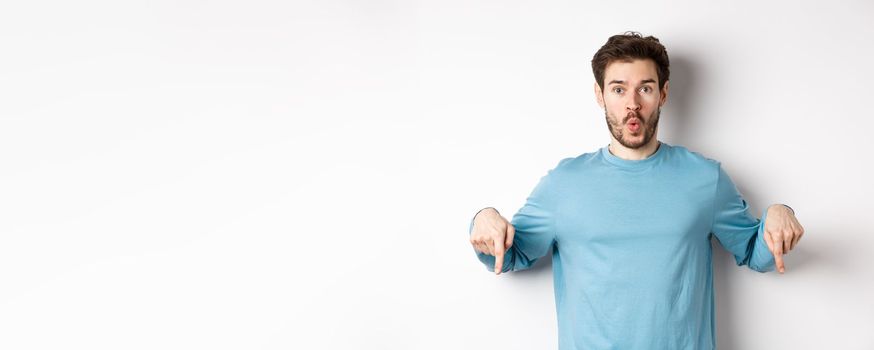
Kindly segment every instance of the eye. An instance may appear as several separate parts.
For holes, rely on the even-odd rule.
[[[651,89],[649,86],[645,86],[641,88],[641,91],[648,93],[652,90]]]
[[[622,88],[620,87],[615,87],[614,89],[613,87],[613,92],[617,93],[621,93],[622,91],[621,92]]]

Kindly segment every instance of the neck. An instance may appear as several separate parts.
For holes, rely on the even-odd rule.
[[[621,159],[630,160],[641,160],[650,156],[656,152],[659,146],[659,142],[656,137],[653,137],[648,144],[636,149],[627,148],[621,144],[614,138],[612,140],[609,146],[610,153]]]

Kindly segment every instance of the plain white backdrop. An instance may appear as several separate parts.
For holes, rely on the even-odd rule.
[[[874,81],[874,5],[864,1],[581,2],[569,1],[81,1],[6,2],[0,11],[0,349],[555,349],[557,336],[550,260],[542,259],[533,269],[495,277],[477,260],[468,241],[468,222],[477,209],[493,205],[508,217],[519,209],[539,178],[563,158],[595,150],[610,142],[606,126],[594,96],[590,58],[609,36],[631,29],[660,38],[672,59],[671,94],[662,115],[659,140],[687,147],[722,162],[757,216],[770,202],[791,204],[806,232],[799,246],[786,257],[786,275],[760,274],[735,264],[729,255],[714,245],[719,349],[874,349],[874,232],[870,223]]]

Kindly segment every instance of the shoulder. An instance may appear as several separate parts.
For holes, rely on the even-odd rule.
[[[557,163],[548,173],[553,176],[564,176],[572,174],[579,174],[580,170],[587,168],[587,163],[591,162],[593,158],[597,155],[600,150],[597,150],[588,152],[573,156],[568,156],[560,159]]]
[[[699,163],[703,165],[718,165],[720,162],[699,152],[691,150],[684,146],[680,145],[668,145],[672,152],[673,156],[680,158],[685,161],[695,163]]]
[[[574,156],[566,156],[559,159],[555,165],[548,169],[541,178],[541,186],[545,186],[547,184],[556,185],[571,177],[580,175],[580,169],[585,169],[585,163],[598,151],[593,151]]]
[[[682,145],[670,145],[664,144],[669,147],[670,157],[673,162],[691,170],[698,170],[715,175],[718,173],[721,167],[721,163],[717,160],[707,156],[697,151],[693,151]]]

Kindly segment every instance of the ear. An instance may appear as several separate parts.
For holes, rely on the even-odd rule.
[[[668,96],[669,90],[670,81],[666,81],[663,88],[660,92],[660,97],[659,106],[662,107],[666,102]]]
[[[596,97],[597,101],[601,108],[605,108],[605,103],[603,97],[602,90],[597,82],[595,82],[594,85],[594,90]]]

